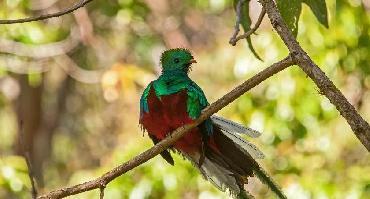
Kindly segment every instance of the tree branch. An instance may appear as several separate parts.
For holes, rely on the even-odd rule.
[[[81,0],[81,1],[66,9],[55,13],[47,14],[34,17],[25,18],[21,19],[5,20],[0,20],[0,24],[10,24],[23,23],[27,22],[44,20],[49,18],[58,17],[72,12],[84,6],[94,0]]]
[[[245,2],[245,0],[239,0],[237,4],[235,10],[236,8],[236,21],[235,23],[233,36],[231,37],[229,43],[232,44],[232,43],[236,38],[238,35],[240,31],[241,15],[241,9],[243,5]]]
[[[271,22],[274,28],[277,32],[288,48],[293,58],[298,65],[314,82],[318,87],[320,89],[320,93],[324,94],[337,109],[340,113],[347,121],[353,131],[357,137],[367,149],[370,152],[370,127],[368,123],[360,116],[352,105],[348,101],[344,96],[336,87],[333,83],[325,74],[311,59],[307,54],[301,47],[293,35],[284,22],[273,0],[260,0],[261,3],[266,10]]]
[[[231,45],[235,46],[238,41],[242,39],[244,39],[248,37],[256,31],[259,27],[266,13],[266,11],[264,7],[262,7],[262,9],[260,13],[259,17],[254,26],[254,27],[245,33],[241,35],[237,36],[240,30],[239,29],[239,25],[240,21],[237,20],[238,28],[237,30],[235,27],[235,31],[229,42]],[[239,17],[236,18],[240,18],[240,14],[240,13],[236,15]]]
[[[242,95],[268,78],[290,66],[295,64],[289,55],[288,57],[276,63],[265,69],[243,83],[203,110],[199,118],[194,121],[193,123],[182,126],[173,131],[170,136],[158,143],[156,145],[135,157],[101,176],[93,180],[69,187],[58,189],[38,197],[38,199],[61,198],[72,195],[91,190],[100,188],[100,189],[116,178],[151,159],[166,149],[187,132],[198,125],[206,119]]]

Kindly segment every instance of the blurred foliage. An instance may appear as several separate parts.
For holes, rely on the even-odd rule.
[[[191,76],[203,89],[211,102],[216,100],[236,85],[287,54],[287,49],[274,32],[266,18],[252,40],[256,51],[264,61],[258,61],[248,49],[246,42],[241,42],[235,47],[229,46],[228,41],[233,31],[235,16],[231,0],[192,0],[188,1],[172,0],[111,0],[107,1],[96,1],[70,15],[44,21],[0,26],[0,160],[0,198],[29,198],[30,184],[24,159],[16,153],[18,123],[16,102],[23,91],[19,79],[20,73],[26,73],[27,80],[33,88],[43,84],[42,101],[43,124],[39,133],[33,138],[36,148],[43,145],[42,151],[48,153],[41,166],[45,186],[39,190],[45,192],[62,186],[76,184],[96,177],[152,146],[151,142],[138,128],[138,100],[144,86],[160,72],[159,55],[166,48],[182,46],[191,48],[198,62],[193,68]],[[260,162],[279,183],[290,198],[370,198],[370,157],[366,150],[356,138],[346,122],[325,97],[320,95],[312,81],[297,67],[292,67],[272,77],[222,110],[218,113],[263,132],[262,138],[253,140],[267,156]],[[339,88],[366,120],[370,122],[370,0],[326,0],[330,29],[319,24],[317,20],[326,26],[324,19],[308,0],[301,8],[297,38],[301,45]],[[202,178],[190,163],[175,155],[175,167],[168,165],[159,156],[118,178],[108,185],[105,192],[106,198],[228,198],[227,194],[220,192]],[[73,1],[3,0],[0,7],[0,18],[19,18],[58,10],[70,6]],[[73,40],[76,45],[61,55],[50,57],[35,57],[17,54],[23,49],[32,49],[49,44],[59,44],[77,35],[78,41]],[[273,194],[254,179],[247,187],[258,198],[273,198]],[[256,1],[251,1],[249,10],[252,21],[257,19],[260,8]],[[77,195],[70,198],[99,198],[98,190]],[[10,52],[5,44],[14,46],[15,52]],[[45,51],[37,51],[40,56]]]

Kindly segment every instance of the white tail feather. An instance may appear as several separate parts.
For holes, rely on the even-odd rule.
[[[242,137],[235,133],[226,131],[227,130],[221,129],[222,133],[225,135],[235,143],[241,147],[245,150],[254,158],[258,159],[262,159],[265,157],[264,155],[255,145],[244,139]]]
[[[232,121],[218,116],[211,116],[211,118],[214,124],[229,132],[234,132],[240,134],[245,134],[251,137],[255,138],[260,136],[261,134],[261,133],[255,130]]]
[[[220,190],[226,192],[224,191],[229,191],[231,195],[236,196],[241,191],[235,179],[235,177],[233,177],[232,172],[226,168],[220,166],[206,157],[201,167],[196,163],[200,157],[196,156],[192,157],[192,156],[182,153],[181,153],[184,157],[188,159],[196,168],[198,168],[203,177],[210,182]]]
[[[230,120],[228,120],[224,118],[216,116],[211,116],[211,118],[214,124],[221,129],[222,133],[225,135],[235,143],[241,147],[249,153],[253,157],[257,159],[262,159],[265,157],[263,153],[253,144],[241,137],[239,134],[245,134],[250,136],[251,137],[257,137],[261,135],[261,133],[252,129],[243,126]]]
[[[241,191],[240,190],[236,182],[235,177],[232,176],[232,172],[222,167],[211,161],[207,158],[205,158],[205,160],[203,164],[200,169],[204,172],[204,177],[213,184],[219,189],[225,192],[228,188],[230,192],[234,193],[238,193]]]

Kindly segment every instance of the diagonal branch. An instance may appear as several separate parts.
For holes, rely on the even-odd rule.
[[[54,13],[48,14],[32,17],[20,19],[6,20],[0,20],[0,24],[12,24],[29,22],[34,21],[38,21],[61,16],[72,12],[84,6],[94,0],[82,0],[80,1],[67,9]]]
[[[157,155],[172,145],[177,140],[183,136],[188,131],[197,126],[206,119],[241,96],[246,92],[270,77],[295,63],[293,61],[289,55],[288,57],[276,63],[265,69],[243,83],[203,110],[201,116],[196,120],[193,123],[182,126],[173,131],[170,136],[158,143],[156,145],[142,153],[99,177],[93,180],[69,187],[58,189],[38,197],[38,199],[61,198],[87,191],[104,187],[110,182],[128,171],[144,163]]]
[[[324,95],[329,99],[331,103],[335,105],[337,109],[340,113],[347,121],[353,131],[357,137],[367,149],[370,152],[370,128],[369,123],[364,120],[358,113],[355,109],[348,101],[345,97],[325,74],[311,59],[307,54],[301,47],[293,35],[284,22],[273,0],[260,0],[261,4],[265,8],[267,13],[274,28],[277,32],[288,48],[293,58],[298,65],[314,82],[318,87],[320,89],[320,93]]]

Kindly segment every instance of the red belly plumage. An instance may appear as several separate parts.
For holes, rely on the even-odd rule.
[[[171,132],[179,127],[192,122],[194,120],[190,118],[187,112],[187,94],[185,89],[181,91],[174,94],[165,96],[161,96],[160,99],[157,97],[153,88],[151,88],[147,99],[148,101],[149,112],[146,113],[144,112],[140,119],[140,122],[150,135],[154,135],[157,139],[161,140],[165,138],[167,134]],[[201,132],[199,127],[194,128],[174,144],[174,148],[183,152],[190,154],[194,153],[199,151],[201,146]],[[209,144],[215,148],[214,142],[212,137]]]

